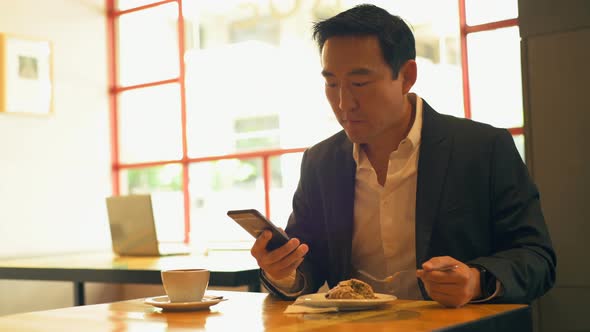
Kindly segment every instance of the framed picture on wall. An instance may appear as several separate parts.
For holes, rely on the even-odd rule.
[[[50,114],[52,110],[53,89],[52,84],[52,49],[49,41],[40,40],[5,34],[0,34],[0,113],[45,114]]]

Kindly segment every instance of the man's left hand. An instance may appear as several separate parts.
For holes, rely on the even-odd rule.
[[[422,269],[417,270],[417,277],[421,279],[430,297],[441,304],[448,307],[461,307],[473,299],[478,299],[481,295],[480,280],[480,273],[478,269],[472,268],[461,262],[449,256],[444,256],[440,257],[433,257],[422,265]],[[437,269],[456,265],[457,267],[451,270],[443,271],[434,271]]]

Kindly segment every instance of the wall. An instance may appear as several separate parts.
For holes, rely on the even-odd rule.
[[[528,165],[540,189],[542,205],[558,258],[557,280],[556,286],[535,304],[537,329],[541,331],[590,331],[590,318],[587,300],[590,296],[590,267],[586,256],[590,249],[590,207],[588,203],[590,195],[590,157],[587,136],[590,131],[590,101],[587,97],[590,80],[590,1],[584,0],[557,1],[553,0],[519,0],[524,94]]]
[[[104,0],[0,0],[0,32],[51,40],[53,45],[54,93],[54,114],[47,116],[32,116],[0,114],[0,258],[50,253],[111,248],[103,197],[110,194],[110,164],[106,54]],[[0,281],[0,315],[11,313],[68,306],[73,304],[72,284],[60,282]],[[92,286],[87,290],[90,302],[105,300],[114,287]]]

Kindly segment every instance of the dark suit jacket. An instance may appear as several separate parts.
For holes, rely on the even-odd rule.
[[[423,124],[418,166],[416,209],[416,259],[418,268],[426,261],[435,256],[451,256],[465,263],[482,265],[503,284],[504,293],[496,302],[529,302],[545,293],[554,284],[556,259],[541,209],[537,188],[533,183],[508,131],[472,121],[439,114],[424,101],[423,106]],[[342,131],[307,150],[303,155],[300,181],[293,199],[293,210],[286,229],[289,236],[298,238],[309,245],[310,251],[299,269],[305,276],[304,293],[316,292],[326,280],[330,288],[351,277],[351,257],[356,165],[353,159],[351,142]],[[280,295],[272,285],[262,276],[262,281],[271,292]],[[420,282],[423,297],[429,298]]]

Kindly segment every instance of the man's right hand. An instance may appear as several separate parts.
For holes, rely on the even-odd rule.
[[[303,261],[304,257],[310,249],[307,244],[301,244],[297,238],[292,238],[284,245],[272,251],[268,251],[266,247],[272,236],[271,232],[266,230],[258,237],[251,249],[252,256],[256,259],[259,266],[267,275],[276,280],[285,278],[291,275]]]

